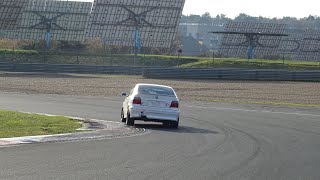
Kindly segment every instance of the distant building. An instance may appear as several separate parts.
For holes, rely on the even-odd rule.
[[[182,54],[186,56],[203,56],[208,54],[209,51],[210,53],[210,49],[208,49],[208,47],[202,44],[201,41],[199,41],[191,36],[185,36],[181,38],[182,44]]]
[[[218,49],[222,36],[217,34],[211,34],[208,32],[213,31],[222,31],[224,27],[223,26],[219,26],[215,24],[208,24],[190,23],[180,23],[179,28],[179,33],[181,37],[192,37],[198,41],[199,41],[199,43],[207,47],[207,49],[211,50],[214,49]]]

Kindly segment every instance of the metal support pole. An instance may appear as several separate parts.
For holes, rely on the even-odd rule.
[[[140,29],[138,25],[135,27],[134,42],[135,40],[134,45],[134,66],[136,66],[136,59],[137,59],[141,44],[140,46]]]
[[[143,49],[143,55],[144,53],[143,60],[143,66],[145,66],[145,62],[146,54],[145,49]]]
[[[136,56],[137,56],[135,52],[134,56],[133,61],[133,67],[135,67]],[[135,51],[135,49],[133,50]]]
[[[212,61],[213,59],[212,63],[213,67],[215,66],[215,54],[213,49],[212,51],[212,56],[213,54],[212,58],[213,57]]]
[[[254,53],[256,45],[257,37],[253,35],[248,35],[246,36],[249,42],[248,53],[247,51],[248,55],[248,60],[251,59],[255,58],[254,57]]]
[[[182,53],[182,49],[180,49],[176,52],[178,52],[178,63],[177,67],[181,66],[180,65],[180,54]]]
[[[178,51],[178,63],[177,67],[181,66],[180,65],[180,53]]]
[[[46,31],[46,48],[49,49],[50,49],[51,39],[51,34],[49,30],[47,33]]]
[[[47,57],[49,48],[50,50],[51,40],[51,35],[50,30],[47,30],[45,37],[46,44],[45,47],[45,51],[44,62],[47,63]]]
[[[136,46],[134,44],[133,51],[134,55],[133,60],[133,66],[135,66],[136,56],[137,56],[136,51]]]

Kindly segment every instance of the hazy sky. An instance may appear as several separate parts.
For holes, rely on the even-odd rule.
[[[210,12],[211,16],[215,16],[219,14],[224,14],[228,17],[233,18],[241,13],[244,13],[251,16],[260,16],[273,18],[274,17],[283,18],[281,17],[287,16],[300,18],[305,17],[312,15],[320,16],[320,0],[271,0],[186,0],[186,2],[183,13],[185,15],[195,14],[200,15],[204,14],[206,12]],[[74,1],[94,1],[92,0],[71,0]]]
[[[294,0],[288,1],[290,0],[186,0],[186,2],[183,14],[188,15],[193,14],[197,14],[201,15],[205,12],[210,12],[211,16],[215,16],[218,14],[225,14],[232,19],[240,13],[244,13],[253,16],[275,17],[279,17],[288,16],[300,18],[309,16],[310,14],[320,16],[320,0],[306,0],[300,1]]]

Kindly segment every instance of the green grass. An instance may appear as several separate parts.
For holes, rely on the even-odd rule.
[[[0,49],[0,54],[16,54],[21,55],[19,54],[29,55],[33,55],[40,54],[36,51],[32,50],[22,50],[6,49]]]
[[[0,61],[6,62],[25,63],[38,63],[61,64],[77,64],[96,65],[119,66],[155,66],[172,67],[177,66],[182,63],[187,63],[196,62],[198,59],[191,57],[186,58],[182,57],[179,60],[178,57],[171,56],[149,55],[139,55],[136,57],[131,54],[124,54],[120,55],[114,54],[88,54],[66,53],[58,53],[50,52],[46,55],[44,52],[37,54],[22,54],[4,53],[0,53]]]
[[[133,79],[142,78],[141,76],[135,75],[121,75],[99,74],[83,74],[67,73],[62,73],[60,74],[73,77],[77,77],[92,78],[116,78],[123,79],[121,78],[126,79]],[[0,73],[1,75],[1,71]]]
[[[93,54],[78,52],[48,52],[47,56],[44,52],[24,50],[16,50],[0,49],[0,59],[4,62],[27,63],[38,63],[61,64],[78,64],[95,65],[118,66],[151,66],[174,67],[178,66],[188,68],[213,68],[211,67],[220,68],[238,68],[261,69],[277,69],[300,70],[320,70],[320,62],[284,60],[276,60],[254,59],[251,60],[238,58],[215,58],[215,61],[211,58],[184,56],[179,57],[177,56],[140,54],[136,57],[132,54]]]
[[[279,69],[300,70],[319,70],[320,66],[319,62],[304,61],[282,60],[273,60],[255,59],[247,60],[249,59],[229,58],[218,58],[212,59],[206,58],[202,58],[195,62],[182,64],[182,67],[207,67],[228,68],[250,68],[255,69],[253,68],[262,69]]]
[[[49,116],[24,113],[9,111],[0,110],[0,138],[18,137],[25,136],[45,135],[56,134],[68,133],[77,132],[77,129],[83,126],[77,121],[66,117],[58,116]]]
[[[150,58],[151,57],[155,58],[168,59],[178,59],[178,57],[179,56],[161,55],[152,55],[148,54],[144,55],[142,54],[137,55],[141,57],[146,57]],[[189,59],[196,60],[194,59],[199,59],[198,57],[188,56],[180,56],[179,58],[182,59],[191,60]],[[132,54],[131,56],[133,56]]]

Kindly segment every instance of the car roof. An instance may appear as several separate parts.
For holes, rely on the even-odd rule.
[[[156,84],[151,84],[143,83],[139,83],[135,85],[138,86],[150,86],[163,87],[173,89],[172,87],[164,85]]]

